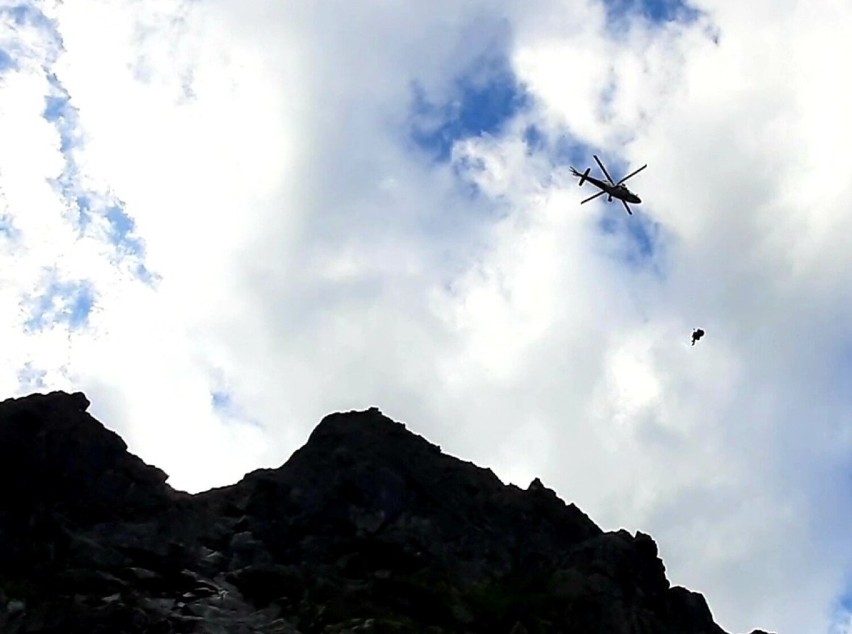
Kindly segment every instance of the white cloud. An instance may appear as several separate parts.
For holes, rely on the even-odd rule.
[[[847,58],[851,11],[841,3],[702,3],[705,14],[691,23],[611,22],[599,2],[452,2],[400,5],[372,2],[121,3],[103,0],[85,6],[57,2],[46,9],[53,22],[3,26],[1,44],[19,63],[0,74],[0,198],[16,235],[0,234],[0,299],[19,310],[0,313],[3,341],[0,386],[6,393],[27,393],[38,380],[47,388],[85,389],[95,415],[124,436],[133,451],[169,472],[175,485],[194,490],[235,481],[246,469],[281,464],[327,412],[376,405],[454,454],[490,467],[522,486],[537,475],[605,527],[650,531],[658,541],[672,581],[702,592],[727,631],[826,632],[852,559],[845,535],[850,406],[843,383],[849,378],[850,309],[849,178],[842,159],[852,140],[852,91],[829,62]],[[407,137],[415,84],[435,104],[460,99],[458,76],[476,71],[478,59],[505,55],[531,95],[530,104],[505,130],[455,144],[451,164],[435,163]],[[618,172],[649,163],[631,185],[645,202],[629,219],[617,205],[584,204],[564,164],[564,142],[588,144]],[[91,282],[96,301],[84,330],[60,323],[28,331],[26,303],[51,271],[60,279]],[[42,117],[53,72],[77,114],[77,145],[63,156],[59,130]],[[119,202],[145,252],[117,254],[103,208]],[[532,154],[523,139],[528,124],[545,134],[545,150]],[[75,196],[93,199],[90,225],[78,226]],[[648,254],[629,230],[658,231]],[[708,331],[694,348],[688,342],[694,326]],[[51,182],[65,171],[71,183],[65,192]],[[215,393],[228,395],[230,407],[216,408]],[[154,275],[150,281],[136,274],[141,263]]]

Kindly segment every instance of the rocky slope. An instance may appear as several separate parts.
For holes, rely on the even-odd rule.
[[[166,634],[179,632],[293,634],[356,632],[634,634],[721,634],[702,595],[669,585],[653,539],[641,533],[604,532],[574,505],[567,505],[536,479],[526,490],[504,485],[491,471],[454,458],[375,410],[328,415],[316,428],[307,443],[279,469],[254,471],[237,484],[193,496],[170,489],[163,472],[127,452],[124,442],[86,413],[89,402],[83,394],[53,393],[0,402],[0,631],[5,633]]]

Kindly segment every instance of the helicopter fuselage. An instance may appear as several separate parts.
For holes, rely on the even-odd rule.
[[[610,196],[624,201],[630,203],[638,204],[641,203],[641,199],[635,194],[630,191],[627,187],[622,184],[614,186],[607,182],[591,176],[585,176],[584,180],[592,183],[606,192]]]

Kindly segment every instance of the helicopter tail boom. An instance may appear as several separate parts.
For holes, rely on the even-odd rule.
[[[579,186],[582,186],[588,177],[590,172],[590,168],[587,168],[584,173],[581,173],[571,166],[571,171],[574,176],[580,178]]]

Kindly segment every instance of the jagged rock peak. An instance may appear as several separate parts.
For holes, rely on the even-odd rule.
[[[0,487],[7,505],[29,505],[37,501],[59,504],[78,521],[95,521],[119,512],[126,514],[161,505],[172,491],[165,483],[167,476],[162,470],[148,465],[127,450],[127,446],[120,436],[106,428],[86,412],[91,402],[80,392],[70,394],[58,391],[3,400],[0,404]]]
[[[84,393],[80,392],[69,393],[62,391],[54,391],[46,394],[36,393],[24,397],[10,398],[0,401],[0,410],[9,413],[29,407],[36,408],[42,411],[61,411],[68,412],[73,411],[86,412],[91,403]]]
[[[547,496],[556,498],[557,496],[554,490],[550,488],[545,486],[537,476],[528,486],[527,491],[531,493],[539,494],[543,494]]]
[[[354,410],[347,412],[337,412],[325,416],[310,435],[308,444],[330,444],[347,445],[351,448],[362,447],[377,443],[402,443],[422,451],[440,452],[440,447],[431,443],[424,438],[408,430],[405,424],[393,420],[385,415],[376,407],[371,407],[366,410]]]

